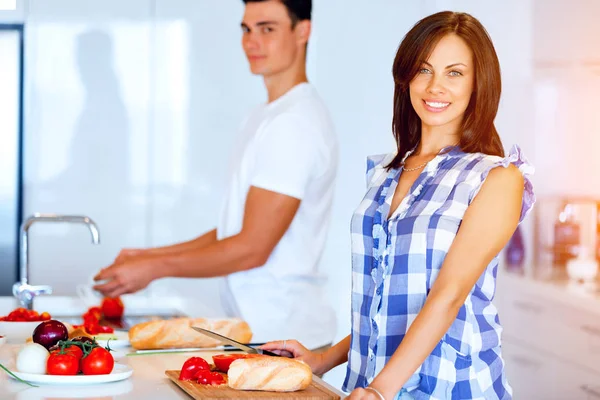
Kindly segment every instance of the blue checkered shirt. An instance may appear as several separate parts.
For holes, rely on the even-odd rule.
[[[343,387],[345,391],[367,386],[382,369],[397,348],[422,307],[433,285],[457,232],[467,208],[481,187],[491,168],[515,164],[525,176],[525,189],[521,214],[521,221],[536,201],[528,177],[534,170],[522,155],[518,147],[514,146],[506,158],[475,153],[464,153],[457,147],[445,148],[425,168],[389,220],[388,215],[401,170],[384,168],[395,155],[370,157],[367,162],[367,193],[354,214],[351,223],[352,247],[352,327],[348,367]],[[512,399],[512,390],[506,379],[501,351],[501,328],[497,310],[492,303],[496,287],[498,257],[495,257],[472,289],[450,328],[423,363],[406,383],[402,389],[415,399]]]

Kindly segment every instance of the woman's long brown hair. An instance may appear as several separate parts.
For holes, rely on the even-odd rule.
[[[462,151],[470,153],[479,152],[491,155],[504,156],[503,146],[494,124],[500,99],[501,89],[501,81],[499,61],[490,37],[480,22],[469,14],[445,11],[428,16],[417,23],[406,35],[400,45],[393,64],[393,75],[395,84],[394,97],[394,112],[392,124],[393,133],[397,144],[397,154],[387,167],[398,168],[407,152],[416,147],[421,138],[421,121],[412,106],[409,91],[409,84],[421,68],[422,61],[427,59],[440,39],[449,34],[456,34],[466,42],[473,52],[474,69],[475,73],[474,90],[462,121],[460,147]]]

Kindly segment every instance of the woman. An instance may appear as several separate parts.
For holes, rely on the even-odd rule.
[[[281,352],[286,351],[308,363],[317,375],[349,360],[344,389],[352,392],[349,399],[511,399],[512,391],[506,379],[501,351],[501,329],[497,311],[492,302],[495,292],[498,255],[535,201],[531,185],[524,176],[532,171],[516,146],[506,158],[493,122],[498,108],[501,87],[499,63],[491,40],[479,21],[465,13],[442,12],[424,18],[410,30],[400,45],[393,67],[395,84],[393,129],[398,151],[386,156],[369,158],[367,172],[368,191],[352,218],[352,333],[325,353],[311,353],[296,341],[280,341],[267,344],[263,348]]]

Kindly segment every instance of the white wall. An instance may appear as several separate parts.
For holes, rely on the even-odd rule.
[[[35,226],[31,235],[33,283],[51,283],[59,294],[73,293],[72,284],[86,281],[96,270],[110,263],[121,247],[154,246],[188,239],[214,227],[229,149],[245,111],[266,97],[260,80],[250,75],[239,43],[239,23],[244,6],[240,0],[19,0],[18,12],[0,12],[0,21],[23,19],[26,23],[26,188],[25,215],[35,212],[85,213],[99,222],[103,244],[93,247],[83,227],[57,226]],[[349,217],[364,193],[365,156],[392,151],[391,120],[393,86],[390,70],[397,46],[408,29],[422,16],[444,9],[467,11],[479,18],[489,31],[499,55],[503,73],[503,96],[497,124],[506,147],[518,142],[539,170],[534,179],[538,193],[545,195],[573,192],[600,195],[597,151],[600,125],[596,109],[599,84],[597,47],[599,2],[578,0],[578,8],[564,0],[485,2],[473,0],[405,2],[394,0],[314,0],[314,31],[309,50],[309,75],[330,108],[341,142],[340,170],[331,231],[322,264],[330,278],[329,297],[338,310],[338,339],[349,332],[350,252]],[[214,280],[169,280],[153,283],[147,295],[175,294],[198,298],[198,310],[221,313]],[[331,379],[341,379],[340,370]]]
[[[27,2],[17,0],[15,9],[8,9],[8,3],[4,9],[0,10],[0,23],[4,24],[5,23],[22,23],[26,19],[27,11],[27,6],[28,6]]]

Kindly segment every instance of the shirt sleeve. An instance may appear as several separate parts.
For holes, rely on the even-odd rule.
[[[531,210],[536,200],[530,176],[534,174],[535,169],[528,161],[518,146],[514,145],[511,149],[508,156],[497,161],[486,165],[482,172],[479,176],[477,186],[476,184],[470,194],[469,205],[479,192],[489,173],[493,168],[502,167],[506,168],[511,164],[515,165],[524,177],[524,189],[520,217],[519,222],[522,222]]]
[[[310,181],[318,175],[318,169],[319,151],[322,145],[317,135],[311,129],[310,124],[304,121],[301,117],[290,114],[283,114],[276,117],[265,126],[260,134],[256,143],[256,156],[253,174],[250,184],[254,186],[286,195],[300,199],[304,197]]]

